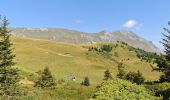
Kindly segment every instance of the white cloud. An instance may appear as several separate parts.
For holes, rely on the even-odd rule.
[[[81,20],[75,20],[76,25],[77,24],[80,24],[84,22]]]
[[[123,24],[124,27],[129,28],[133,28],[137,26],[138,22],[134,20],[129,20]]]

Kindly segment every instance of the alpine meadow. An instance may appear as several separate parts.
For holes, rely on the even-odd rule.
[[[166,0],[149,1],[145,0],[134,1],[130,0],[125,1],[121,0],[92,0],[43,0],[24,0],[26,1],[18,0],[14,1],[8,0],[2,0],[0,4],[0,89],[0,100],[170,100],[170,18],[168,18],[170,13],[168,9],[170,1]]]

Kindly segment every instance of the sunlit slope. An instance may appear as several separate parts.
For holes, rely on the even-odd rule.
[[[81,82],[83,78],[83,77],[88,76],[93,84],[97,83],[101,81],[102,81],[104,72],[106,69],[110,69],[113,73],[113,75],[115,75],[117,71],[117,63],[115,62],[123,62],[126,67],[127,71],[135,71],[140,70],[148,80],[152,79],[150,80],[158,79],[159,73],[155,72],[152,72],[152,70],[149,63],[142,61],[136,57],[136,53],[131,51],[131,52],[125,47],[118,46],[118,48],[113,49],[112,53],[117,52],[119,56],[113,58],[117,61],[112,61],[102,57],[103,56],[95,55],[87,55],[88,50],[87,48],[83,48],[83,46],[88,46],[86,45],[74,45],[62,43],[59,43],[47,40],[30,39],[22,38],[18,38],[12,37],[12,40],[14,44],[16,59],[15,59],[17,63],[16,66],[28,72],[33,73],[44,68],[45,67],[49,67],[53,74],[55,75],[56,79],[59,79],[68,78],[68,76],[73,75],[76,77],[76,81]],[[130,60],[125,60],[128,59]]]

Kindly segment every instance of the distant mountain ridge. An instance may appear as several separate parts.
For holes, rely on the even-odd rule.
[[[138,36],[134,33],[130,31],[121,30],[112,32],[104,31],[103,31],[96,33],[88,33],[72,30],[65,29],[59,28],[13,28],[11,34],[12,34],[17,37],[35,38],[38,39],[46,39],[55,41],[59,42],[72,43],[76,44],[87,43],[95,43],[106,42],[121,41],[125,42],[134,47],[143,49],[150,52],[159,52],[159,50],[152,42],[145,40],[145,39]]]

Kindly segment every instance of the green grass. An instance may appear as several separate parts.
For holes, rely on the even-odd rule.
[[[91,44],[73,45],[64,43],[60,43],[47,40],[34,39],[22,38],[18,38],[12,37],[12,41],[14,44],[15,51],[16,57],[15,61],[17,62],[16,67],[18,67],[24,71],[26,72],[33,73],[38,72],[36,71],[41,70],[45,67],[49,67],[56,79],[63,79],[70,75],[71,74],[75,75],[76,79],[77,84],[78,83],[82,82],[83,78],[87,75],[90,79],[91,84],[94,85],[98,84],[103,81],[103,76],[104,72],[106,69],[110,69],[115,77],[117,70],[117,63],[111,60],[105,58],[95,53],[89,53],[87,48],[84,48],[93,45],[98,46],[102,44]],[[118,62],[123,62],[127,71],[135,71],[139,70],[143,73],[144,77],[148,80],[156,80],[160,77],[158,72],[152,72],[152,70],[150,66],[150,63],[148,63],[137,58],[136,53],[132,51],[129,51],[127,46],[123,45],[123,47],[120,46],[121,44],[116,48],[113,48],[112,53],[116,52],[118,53],[118,57],[112,57]],[[87,53],[89,54],[88,56]]]
[[[21,100],[86,100],[91,97],[91,96],[94,92],[94,88],[93,87],[89,87],[83,86],[74,82],[68,82],[63,84],[59,84],[53,89],[45,89],[30,87],[27,86],[27,88],[25,87],[27,91],[27,95],[22,97],[21,96]]]

